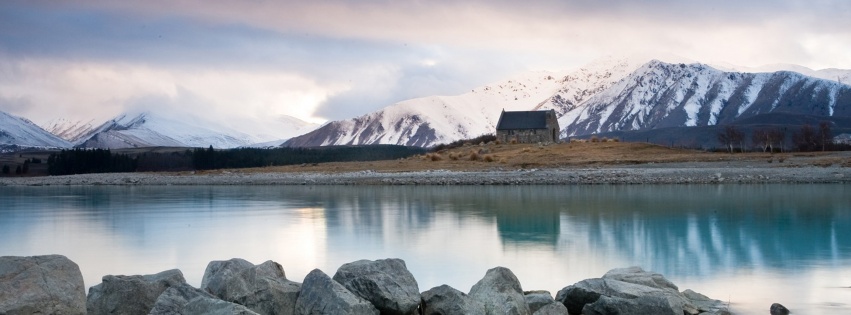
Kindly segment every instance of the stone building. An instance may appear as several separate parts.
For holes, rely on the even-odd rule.
[[[560,130],[555,112],[554,110],[538,111],[511,111],[507,112],[503,110],[496,127],[496,135],[498,140],[504,143],[509,143],[514,140],[519,143],[557,143],[559,139],[559,134]]]

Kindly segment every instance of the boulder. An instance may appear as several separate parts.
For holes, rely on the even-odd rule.
[[[533,315],[567,315],[568,311],[566,307],[562,304],[558,302],[554,302],[543,306],[533,313]]]
[[[221,300],[206,292],[184,283],[176,286],[170,287],[158,297],[153,308],[148,315],[170,315],[174,314],[191,315],[199,314],[222,315],[253,315],[257,314],[244,306],[237,304]]]
[[[711,315],[730,315],[728,305],[723,302],[719,300],[711,299],[704,295],[688,289],[682,292],[682,293],[692,304],[696,306],[700,313],[700,314]]]
[[[582,310],[586,304],[589,304],[597,301],[602,294],[594,290],[594,289],[602,286],[599,284],[590,284],[587,282],[602,282],[602,279],[588,279],[581,282],[564,288],[557,293],[555,300],[562,303],[567,309],[570,314],[582,314]]]
[[[528,291],[524,293],[524,298],[527,305],[531,313],[535,313],[540,308],[549,304],[556,303],[549,291]]]
[[[35,313],[56,314],[86,314],[86,303],[85,288],[81,272],[78,265],[64,256],[57,255],[27,257],[7,256],[0,257],[0,314],[31,314]]]
[[[644,286],[661,289],[669,289],[675,291],[679,291],[678,287],[668,280],[661,274],[645,271],[639,267],[634,266],[632,267],[611,269],[602,277],[605,279],[611,279]]]
[[[485,306],[480,302],[472,298],[466,294],[447,285],[442,285],[431,289],[422,293],[422,315],[462,315],[466,314],[475,315],[486,315]]]
[[[379,311],[368,301],[356,295],[348,290],[341,284],[333,280],[326,274],[319,269],[315,269],[306,276],[302,285],[301,290],[296,303],[295,314],[310,314],[314,315],[327,314],[349,314],[353,315],[364,314],[379,314]]]
[[[405,262],[400,259],[383,259],[374,261],[366,260],[360,260],[342,265],[333,276],[333,280],[341,284],[353,293],[370,302],[383,314],[396,315],[405,315],[416,314],[421,298],[417,282],[411,273],[407,270]]]
[[[287,280],[283,269],[280,264],[272,261],[267,261],[256,266],[242,259],[235,258],[227,261],[213,261],[208,264],[202,279],[201,289],[206,291],[223,300],[243,305],[260,314],[275,315],[285,315],[294,314],[295,307],[301,284]]]
[[[637,307],[636,303],[651,303],[646,308],[653,309],[658,307],[658,303],[664,302],[672,312],[679,314],[697,314],[710,311],[717,312],[726,311],[721,302],[710,299],[693,291],[687,291],[689,296],[696,299],[696,303],[684,293],[680,293],[677,286],[660,274],[645,271],[638,267],[613,269],[600,278],[584,280],[560,290],[555,299],[564,304],[567,308],[570,314],[579,314],[584,312],[586,305],[595,303],[602,297],[610,298],[591,308],[591,311],[608,309],[612,310],[619,309],[613,306],[614,303],[623,303],[625,307],[633,308]],[[651,296],[655,299],[644,299]]]
[[[670,307],[667,298],[659,296],[643,296],[635,298],[623,298],[617,297],[601,296],[596,302],[585,305],[581,314],[588,315],[606,315],[629,314],[643,314],[666,315],[683,315],[684,313]]]
[[[158,297],[168,288],[187,283],[180,270],[173,269],[150,275],[134,275],[130,276],[118,275],[108,275],[103,277],[101,283],[90,288],[88,293],[86,306],[89,315],[108,314],[146,314],[153,309]]]
[[[531,314],[524,297],[522,288],[517,278],[509,269],[502,267],[497,267],[487,271],[485,276],[472,287],[469,295],[480,302],[485,306],[486,314],[504,314],[508,315],[521,314],[526,315]]]
[[[781,304],[777,303],[773,303],[770,307],[770,315],[786,315],[790,314],[790,312],[786,307]]]

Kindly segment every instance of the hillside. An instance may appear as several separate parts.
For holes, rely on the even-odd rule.
[[[24,147],[47,148],[66,148],[72,146],[69,142],[59,138],[48,132],[27,119],[11,115],[4,112],[0,111],[0,146],[13,146]]]
[[[645,131],[666,128],[710,126],[738,123],[742,119],[768,113],[830,117],[851,117],[851,86],[837,81],[820,78],[836,75],[840,78],[849,75],[851,71],[831,69],[822,71],[801,69],[820,77],[814,77],[791,71],[762,72],[756,73],[722,71],[708,65],[672,58],[665,62],[653,59],[631,58],[604,58],[572,72],[560,73],[536,73],[478,88],[459,96],[433,96],[404,101],[356,118],[330,122],[314,131],[285,142],[284,146],[316,146],[350,144],[400,144],[426,147],[493,132],[496,118],[502,110],[537,110],[554,109],[559,116],[562,138],[610,132]],[[801,67],[786,66],[793,70]]]

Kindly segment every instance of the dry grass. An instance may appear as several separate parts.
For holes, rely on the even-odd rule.
[[[716,163],[752,162],[756,165],[767,165],[766,160],[773,158],[775,165],[790,167],[805,165],[838,165],[851,167],[851,161],[844,155],[837,153],[820,153],[795,156],[791,153],[739,153],[735,154],[706,152],[693,150],[676,149],[644,143],[614,142],[597,143],[573,141],[568,143],[539,146],[535,144],[489,144],[480,148],[462,147],[410,158],[397,160],[365,162],[341,162],[302,166],[298,165],[235,170],[239,172],[315,172],[332,173],[371,170],[385,172],[421,171],[441,169],[459,171],[468,171],[501,169],[577,167],[630,165],[654,163],[718,162]],[[499,163],[482,163],[482,161],[493,162]]]

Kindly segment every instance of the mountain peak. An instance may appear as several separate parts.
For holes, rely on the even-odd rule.
[[[59,138],[48,132],[27,119],[19,117],[0,111],[0,146],[5,145],[14,145],[24,147],[59,148],[66,148],[72,146],[69,142]]]

